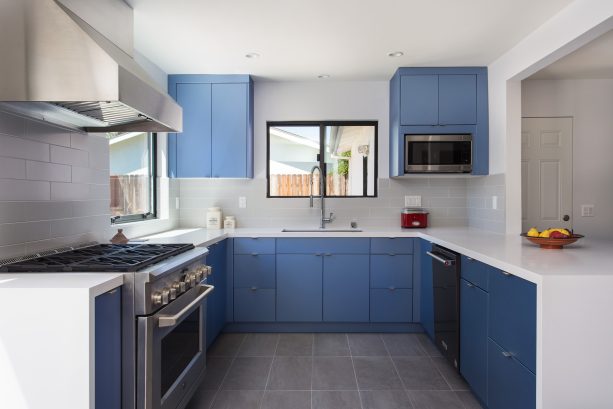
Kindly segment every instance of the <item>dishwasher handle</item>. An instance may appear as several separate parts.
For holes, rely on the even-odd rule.
[[[428,251],[426,253],[435,260],[443,264],[448,267],[450,266],[454,266],[456,262],[454,259],[448,259],[440,256],[432,252]]]

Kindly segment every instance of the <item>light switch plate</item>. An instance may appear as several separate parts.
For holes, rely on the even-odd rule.
[[[584,217],[594,217],[594,205],[581,205],[581,216]]]
[[[498,208],[498,196],[494,195],[493,197],[492,195],[492,209],[495,210]]]
[[[239,208],[246,208],[247,206],[247,198],[243,196],[242,196],[240,197],[239,198]]]
[[[422,205],[421,195],[415,195],[411,196],[407,195],[406,197],[405,195],[405,207],[421,207]]]
[[[177,209],[177,211],[180,207],[180,198],[178,197],[176,197],[175,204],[175,209]]]

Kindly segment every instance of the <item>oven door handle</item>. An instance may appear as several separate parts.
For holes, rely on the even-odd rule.
[[[428,251],[426,253],[435,260],[445,265],[446,266],[451,266],[455,265],[455,260],[449,259],[444,258],[437,255],[432,252]]]
[[[173,315],[160,315],[158,318],[158,326],[161,328],[174,326],[185,316],[191,311],[193,307],[202,302],[202,300],[208,296],[214,289],[214,286],[210,285],[199,285],[200,289],[205,288],[205,290],[183,309],[177,313]]]

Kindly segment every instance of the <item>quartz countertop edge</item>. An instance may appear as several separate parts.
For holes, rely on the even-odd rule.
[[[144,237],[146,243],[179,243],[186,242],[205,247],[228,238],[251,237],[291,238],[302,237],[341,237],[345,238],[368,237],[412,237],[424,239],[538,284],[548,277],[559,276],[577,277],[584,276],[613,275],[613,268],[609,268],[610,263],[602,263],[603,258],[613,260],[613,256],[610,250],[613,246],[613,242],[586,238],[561,250],[549,250],[541,249],[518,235],[508,235],[467,227],[434,227],[423,229],[380,228],[364,228],[359,232],[322,232],[318,231],[298,232],[283,232],[281,228],[238,228],[230,230],[209,230],[202,228],[180,228]]]
[[[4,273],[0,274],[0,289],[43,289],[82,290],[88,291],[91,298],[94,298],[122,285],[124,281],[122,273],[84,273],[72,272],[70,273]]]

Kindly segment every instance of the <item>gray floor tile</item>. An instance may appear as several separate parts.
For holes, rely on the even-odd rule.
[[[450,363],[446,359],[441,357],[439,358],[433,357],[432,360],[436,368],[440,371],[442,375],[449,384],[452,390],[469,390],[469,386],[456,369],[452,367]]]
[[[405,390],[379,390],[375,391],[359,391],[362,399],[362,405],[363,409],[412,409],[413,407]]]
[[[403,387],[397,374],[393,364],[389,357],[354,357],[353,361],[359,389],[379,390],[382,389],[402,389]]]
[[[434,357],[441,357],[442,355],[439,350],[438,350],[434,344],[426,334],[420,334],[419,333],[418,338],[427,355]]]
[[[347,341],[347,336],[344,334],[314,334],[314,356],[350,356],[349,347]]]
[[[264,392],[262,391],[240,390],[230,390],[228,391],[219,391],[211,409],[258,409]]]
[[[261,409],[311,409],[311,391],[266,391],[262,402]]]
[[[216,390],[198,389],[188,404],[185,409],[210,409],[212,403],[214,399],[217,392]]]
[[[348,334],[348,339],[350,350],[352,356],[388,356],[387,350],[379,334]]]
[[[231,364],[233,359],[228,357],[207,357],[206,364],[206,370],[204,378],[200,388],[204,389],[213,390],[219,389],[224,378]]]
[[[415,409],[464,409],[462,404],[454,392],[448,391],[408,391],[409,396],[413,404]]]
[[[258,333],[256,334],[247,334],[238,352],[238,356],[274,356],[277,344],[279,338],[279,334]]]
[[[270,378],[268,382],[267,389],[272,390],[294,390],[298,391],[311,389],[311,383],[312,367],[313,361],[311,357],[275,357],[273,361]]]
[[[431,361],[429,357],[394,357],[393,360],[405,388],[409,390],[448,390],[449,386]]]
[[[360,398],[358,391],[312,391],[312,409],[361,409]]]
[[[315,390],[330,390],[353,389],[357,389],[356,381],[352,361],[350,357],[313,357],[313,365],[312,388]]]
[[[276,356],[312,356],[313,352],[313,334],[300,334],[281,334],[279,340],[276,351]]]
[[[382,334],[381,336],[391,356],[425,356],[426,354],[419,340],[419,334]]]
[[[230,389],[237,390],[264,390],[266,385],[272,361],[272,358],[262,357],[239,357],[234,360],[222,385],[222,389],[226,390]]]
[[[207,351],[207,356],[231,357],[235,357],[237,353],[242,342],[245,337],[245,334],[239,333],[221,333],[215,341],[209,348]]]
[[[456,394],[465,407],[465,409],[483,409],[483,408],[471,391],[457,391]]]

